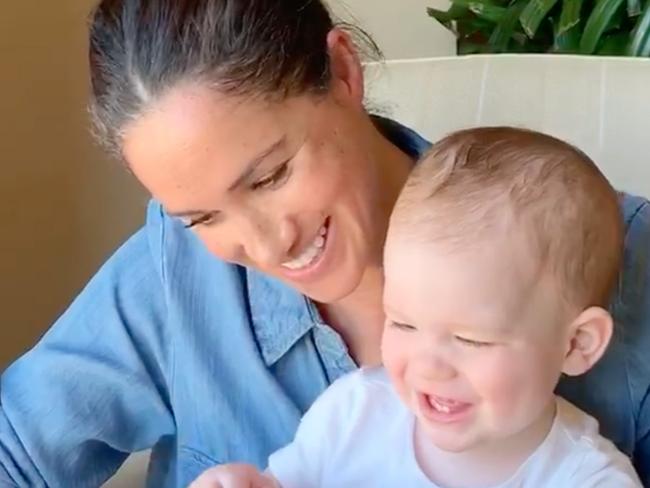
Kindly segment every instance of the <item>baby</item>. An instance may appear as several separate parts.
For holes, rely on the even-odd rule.
[[[383,369],[362,369],[335,382],[305,414],[293,443],[271,455],[266,473],[246,465],[223,465],[204,472],[191,487],[373,488],[568,487],[641,487],[630,460],[599,434],[596,420],[553,393],[561,375],[585,374],[604,353],[613,333],[613,320],[606,308],[616,283],[622,252],[623,227],[615,191],[587,156],[565,143],[540,133],[510,128],[483,128],[456,132],[436,144],[414,170],[400,196],[391,219],[385,249],[385,310],[387,319],[382,344]]]

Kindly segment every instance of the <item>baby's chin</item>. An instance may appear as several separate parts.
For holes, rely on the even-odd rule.
[[[483,437],[470,432],[465,433],[452,430],[446,432],[441,429],[430,425],[425,421],[418,418],[418,424],[416,438],[417,441],[424,442],[434,448],[449,454],[462,454],[484,446],[490,441]]]

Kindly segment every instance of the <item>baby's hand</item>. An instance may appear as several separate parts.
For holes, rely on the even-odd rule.
[[[255,466],[244,464],[226,464],[211,468],[202,473],[188,488],[281,488],[279,484],[272,476],[259,472]]]

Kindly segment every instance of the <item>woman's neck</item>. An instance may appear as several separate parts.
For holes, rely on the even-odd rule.
[[[325,321],[339,333],[348,347],[351,356],[359,366],[376,366],[381,364],[380,347],[384,318],[382,302],[383,282],[383,271],[378,267],[366,270],[361,283],[354,292],[336,303],[319,305],[319,310]]]
[[[376,166],[377,170],[380,200],[377,202],[380,207],[375,256],[370,256],[368,265],[357,288],[350,294],[338,302],[319,306],[320,311],[325,321],[341,335],[357,364],[364,366],[377,365],[381,364],[380,351],[381,336],[384,323],[382,299],[383,291],[383,273],[382,264],[383,248],[391,212],[414,163],[411,158],[393,144],[375,127],[369,117],[369,122],[366,142],[370,152],[369,156]]]
[[[380,251],[383,256],[383,246],[389,222],[390,216],[401,191],[415,163],[413,159],[402,151],[389,140],[372,124],[372,154],[377,166],[379,185],[381,189],[379,204],[382,210],[383,222],[381,237],[382,235]]]

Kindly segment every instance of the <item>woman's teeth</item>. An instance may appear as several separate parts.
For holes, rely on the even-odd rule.
[[[297,270],[306,267],[314,262],[317,257],[321,254],[326,241],[327,231],[327,227],[323,226],[319,229],[318,234],[312,243],[306,248],[303,251],[298,257],[290,261],[283,263],[282,266],[292,270]]]

